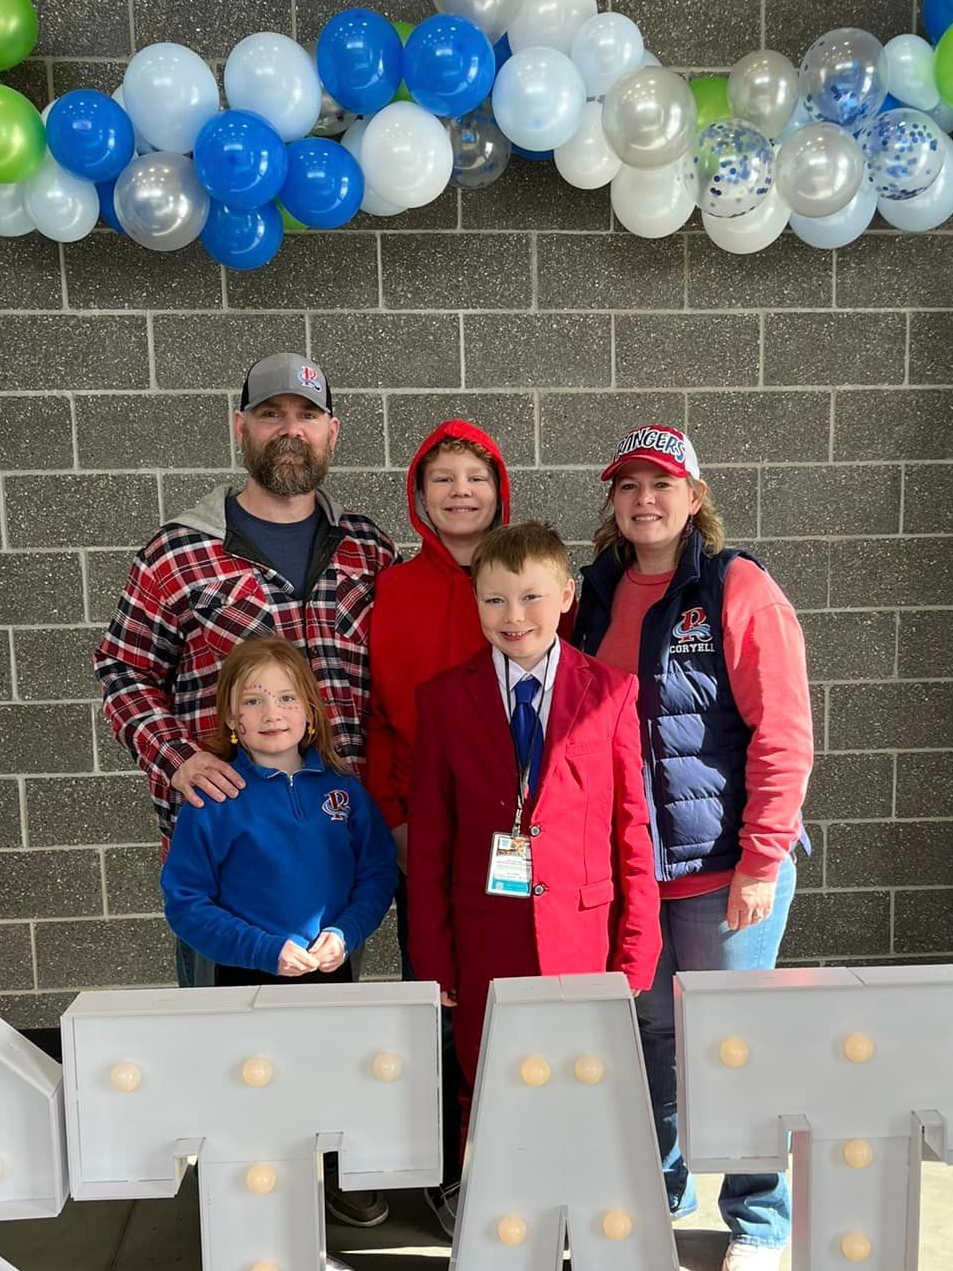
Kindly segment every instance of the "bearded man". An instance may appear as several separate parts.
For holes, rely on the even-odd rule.
[[[309,660],[329,715],[336,749],[359,774],[362,766],[368,703],[369,671],[367,643],[376,576],[395,560],[394,544],[367,516],[345,511],[323,488],[340,425],[333,413],[330,389],[321,369],[298,353],[275,353],[254,364],[246,378],[233,426],[249,477],[240,491],[217,486],[192,509],[167,522],[136,556],[112,621],[93,659],[112,730],[147,775],[158,818],[164,860],[178,808],[184,799],[200,808],[205,797],[221,801],[238,795],[244,781],[231,765],[201,748],[201,738],[215,729],[215,686],[221,662],[236,643],[255,636],[278,635],[297,645]],[[189,947],[177,946],[179,984],[211,983],[210,968]]]

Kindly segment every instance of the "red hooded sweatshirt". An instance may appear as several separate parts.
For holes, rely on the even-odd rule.
[[[424,510],[417,486],[417,472],[424,457],[445,438],[457,438],[478,444],[491,454],[498,477],[498,511],[493,526],[510,522],[510,485],[505,463],[493,438],[471,423],[456,419],[442,422],[421,444],[406,473],[409,517],[423,544],[415,558],[387,569],[377,579],[369,635],[371,682],[367,750],[367,787],[391,828],[405,822],[417,720],[415,693],[418,686],[444,670],[466,661],[485,646],[469,572],[457,563],[442,542]]]

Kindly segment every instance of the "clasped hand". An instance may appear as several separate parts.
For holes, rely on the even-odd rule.
[[[305,949],[291,940],[286,941],[281,950],[278,962],[278,975],[285,977],[297,977],[315,971],[329,973],[339,968],[345,960],[346,952],[344,945],[337,935],[329,931],[323,931],[309,948]]]

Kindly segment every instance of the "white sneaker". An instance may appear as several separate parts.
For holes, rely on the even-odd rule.
[[[761,1246],[739,1241],[731,1241],[724,1258],[721,1271],[779,1271],[782,1254],[781,1248]]]

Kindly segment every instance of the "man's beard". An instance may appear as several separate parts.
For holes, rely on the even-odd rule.
[[[247,434],[243,441],[243,453],[246,470],[257,483],[271,494],[284,497],[306,494],[316,490],[323,482],[329,469],[333,448],[328,442],[321,453],[298,437],[286,436],[276,437],[259,447]]]

